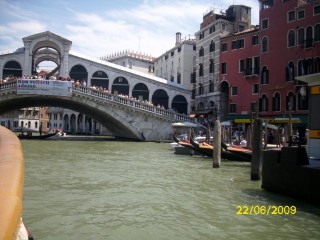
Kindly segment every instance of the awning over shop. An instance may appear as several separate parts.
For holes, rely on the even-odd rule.
[[[228,120],[233,120],[235,124],[236,123],[251,123],[252,119],[251,116],[245,115],[236,115],[232,116],[229,116]],[[275,124],[288,123],[289,121],[289,117],[283,117],[265,118],[261,117],[262,120],[269,123],[277,123]],[[292,123],[299,124],[307,124],[308,122],[308,115],[293,115],[291,119]]]

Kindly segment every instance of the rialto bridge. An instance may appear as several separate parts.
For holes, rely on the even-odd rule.
[[[77,111],[91,117],[107,127],[115,136],[144,140],[151,140],[166,139],[172,132],[171,123],[179,121],[193,121],[185,116],[189,113],[191,93],[185,86],[151,75],[143,73],[108,62],[79,55],[70,51],[72,42],[51,32],[44,32],[23,38],[24,47],[20,48],[13,52],[0,55],[0,79],[23,76],[28,79],[33,75],[38,64],[43,61],[52,61],[57,64],[57,68],[53,70],[52,75],[56,72],[63,78],[68,77],[75,80],[79,80],[84,86],[73,87],[72,97],[29,95],[16,95],[16,86],[13,82],[2,84],[0,92],[0,113],[25,107],[38,106],[53,106],[62,107]],[[105,91],[92,90],[92,85]]]

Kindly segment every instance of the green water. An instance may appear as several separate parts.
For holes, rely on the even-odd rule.
[[[25,167],[24,207],[23,220],[36,240],[51,239],[138,239],[175,240],[186,239],[320,239],[320,208],[294,199],[270,193],[261,189],[261,181],[250,181],[250,163],[244,163],[223,161],[221,168],[213,170],[211,161],[207,158],[175,155],[167,143],[151,143],[100,141],[22,141],[25,158]],[[286,215],[236,215],[238,205],[256,205],[297,206],[297,213]]]

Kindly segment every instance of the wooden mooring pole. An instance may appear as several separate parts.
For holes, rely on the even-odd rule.
[[[213,168],[219,168],[221,164],[221,129],[220,120],[216,120],[215,122],[213,134]]]
[[[260,180],[261,178],[261,163],[263,155],[262,147],[262,120],[260,119],[255,119],[254,122],[253,132],[252,141],[252,152],[251,171],[251,180]]]

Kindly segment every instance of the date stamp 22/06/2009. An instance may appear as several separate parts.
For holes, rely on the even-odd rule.
[[[281,206],[271,205],[267,206],[263,205],[237,205],[236,208],[236,214],[241,215],[285,215],[293,215],[297,213],[297,209],[296,206]]]

